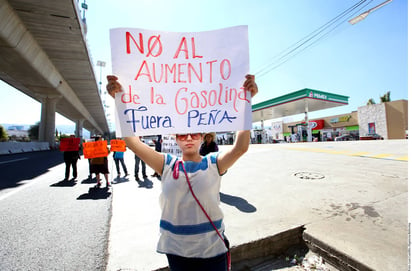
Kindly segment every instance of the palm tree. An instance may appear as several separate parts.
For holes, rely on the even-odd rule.
[[[376,104],[373,98],[370,98],[367,103],[367,105],[371,105]]]
[[[390,91],[389,91],[382,96],[380,98],[381,103],[389,102],[391,101],[390,96]],[[367,105],[371,105],[376,104],[373,98],[371,98],[367,101]]]
[[[388,92],[384,94],[384,95],[380,97],[381,103],[388,102],[390,102],[391,101],[390,96],[390,91],[388,91]]]

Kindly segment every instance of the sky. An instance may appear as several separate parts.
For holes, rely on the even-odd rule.
[[[379,104],[381,96],[390,90],[391,100],[408,99],[408,33],[407,0],[395,0],[373,12],[361,22],[351,26],[348,20],[385,1],[383,0],[297,0],[293,1],[281,0],[154,0],[86,0],[88,7],[85,13],[87,24],[87,41],[93,62],[97,81],[111,73],[111,56],[109,34],[109,29],[121,27],[180,32],[194,32],[207,31],[240,25],[248,25],[250,73],[255,75],[260,92],[253,98],[253,104],[257,103],[305,88],[314,89],[349,96],[349,105],[308,113],[311,119],[352,112],[372,98]],[[17,124],[34,124],[40,120],[41,105],[34,100],[0,81],[0,93],[7,99],[0,99],[0,123]],[[108,95],[107,100],[110,125],[114,130],[114,102]],[[360,2],[360,7],[334,21],[336,17]],[[57,114],[56,125],[74,123]],[[285,122],[303,120],[303,114],[285,118]],[[106,62],[106,66],[102,68],[96,66],[97,60]],[[14,105],[25,103],[24,110]],[[314,36],[317,30],[323,30],[319,36]],[[301,43],[305,38],[310,40],[306,43]],[[326,28],[331,21],[337,22]]]

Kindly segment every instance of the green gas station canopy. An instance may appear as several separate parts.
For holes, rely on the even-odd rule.
[[[349,97],[317,90],[305,88],[301,90],[297,91],[275,98],[256,104],[252,105],[252,121],[256,122],[279,118],[281,117],[290,116],[307,112],[311,112],[315,111],[344,105],[348,105],[348,101]]]

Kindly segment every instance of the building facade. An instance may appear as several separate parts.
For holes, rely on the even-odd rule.
[[[360,135],[373,134],[375,133],[381,135],[385,139],[401,139],[406,137],[408,132],[408,100],[398,100],[395,101],[363,106],[358,108],[359,122]]]
[[[398,101],[387,102],[379,104],[369,105],[359,107],[358,111],[354,111],[350,113],[309,120],[310,129],[312,133],[312,140],[317,141],[333,141],[337,136],[347,135],[351,135],[353,139],[357,139],[368,134],[377,134],[381,136],[385,139],[403,139],[407,137],[408,131],[408,100],[396,100]],[[303,121],[285,123],[281,121],[279,122],[273,122],[271,127],[273,139],[291,141],[307,141],[307,124]]]

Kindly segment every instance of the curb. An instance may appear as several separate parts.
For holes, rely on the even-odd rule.
[[[306,248],[302,238],[302,234],[304,230],[304,226],[299,227],[295,228],[261,239],[244,244],[234,246],[230,248],[232,265],[232,271],[241,270],[248,270],[256,264],[255,260],[271,257],[274,255],[280,255],[285,253],[292,247]],[[169,271],[169,267],[164,267],[153,271]]]
[[[325,261],[342,271],[372,271],[375,270],[371,268],[358,261],[352,257],[346,254],[341,252],[335,248],[327,244],[305,232],[303,234],[303,240],[310,250],[319,255],[323,257]]]
[[[348,255],[327,244],[305,232],[305,226],[300,226],[265,238],[240,245],[231,247],[232,271],[249,270],[256,270],[255,266],[261,265],[264,261],[276,259],[283,255],[289,254],[293,251],[299,251],[304,253],[310,251],[322,257],[330,265],[341,271],[371,271],[375,270],[367,266]],[[169,267],[164,267],[153,271],[168,271]]]

